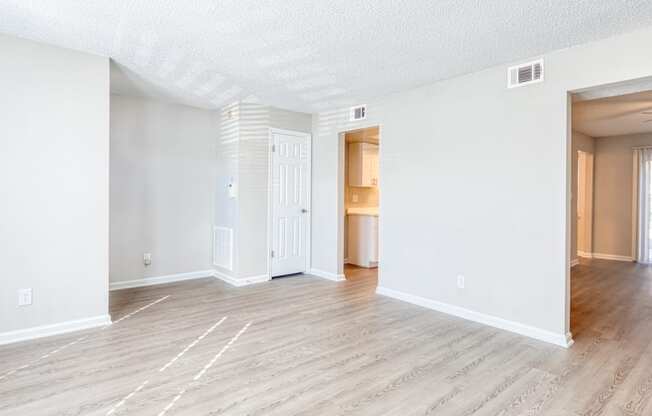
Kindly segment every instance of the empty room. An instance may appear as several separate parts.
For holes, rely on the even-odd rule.
[[[648,1],[448,1],[273,2],[8,0],[0,4],[0,416],[110,415],[397,415],[487,416],[652,415],[652,185],[652,4]]]
[[[571,271],[571,331],[576,338],[588,333],[596,339],[609,339],[625,341],[629,358],[647,355],[645,347],[649,342],[650,275],[652,271],[650,251],[650,201],[652,189],[649,180],[652,156],[652,94],[649,89],[652,85],[648,79],[593,88],[572,95],[572,183],[570,192],[572,196]],[[612,360],[605,361],[605,365],[622,366],[621,371],[640,371],[639,365],[648,366],[645,360],[632,361],[628,367],[622,357],[617,356]]]

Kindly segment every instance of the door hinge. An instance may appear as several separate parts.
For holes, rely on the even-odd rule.
[[[275,257],[275,253],[273,249],[271,252],[271,257],[274,258]]]
[[[275,152],[276,148],[275,144],[272,144],[272,146],[271,151],[274,152]]]

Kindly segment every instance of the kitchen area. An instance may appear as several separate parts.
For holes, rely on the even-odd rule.
[[[379,198],[379,127],[373,127],[345,133],[345,191],[344,200],[345,204],[344,239],[344,274],[348,280],[366,277],[377,278],[377,268],[379,263],[378,248]]]

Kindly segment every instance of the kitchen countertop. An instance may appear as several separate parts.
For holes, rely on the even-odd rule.
[[[377,216],[379,215],[378,211],[378,207],[351,207],[346,209],[346,214],[349,215],[358,215]]]

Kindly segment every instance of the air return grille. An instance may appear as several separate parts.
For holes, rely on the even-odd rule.
[[[225,227],[214,226],[213,231],[213,262],[215,266],[218,266],[228,270],[233,270],[233,229]]]
[[[544,72],[543,59],[510,67],[508,70],[508,88],[513,88],[527,85],[535,83],[542,82],[544,78]]]
[[[351,107],[350,112],[350,121],[364,120],[366,117],[366,105],[361,105],[359,106]]]

